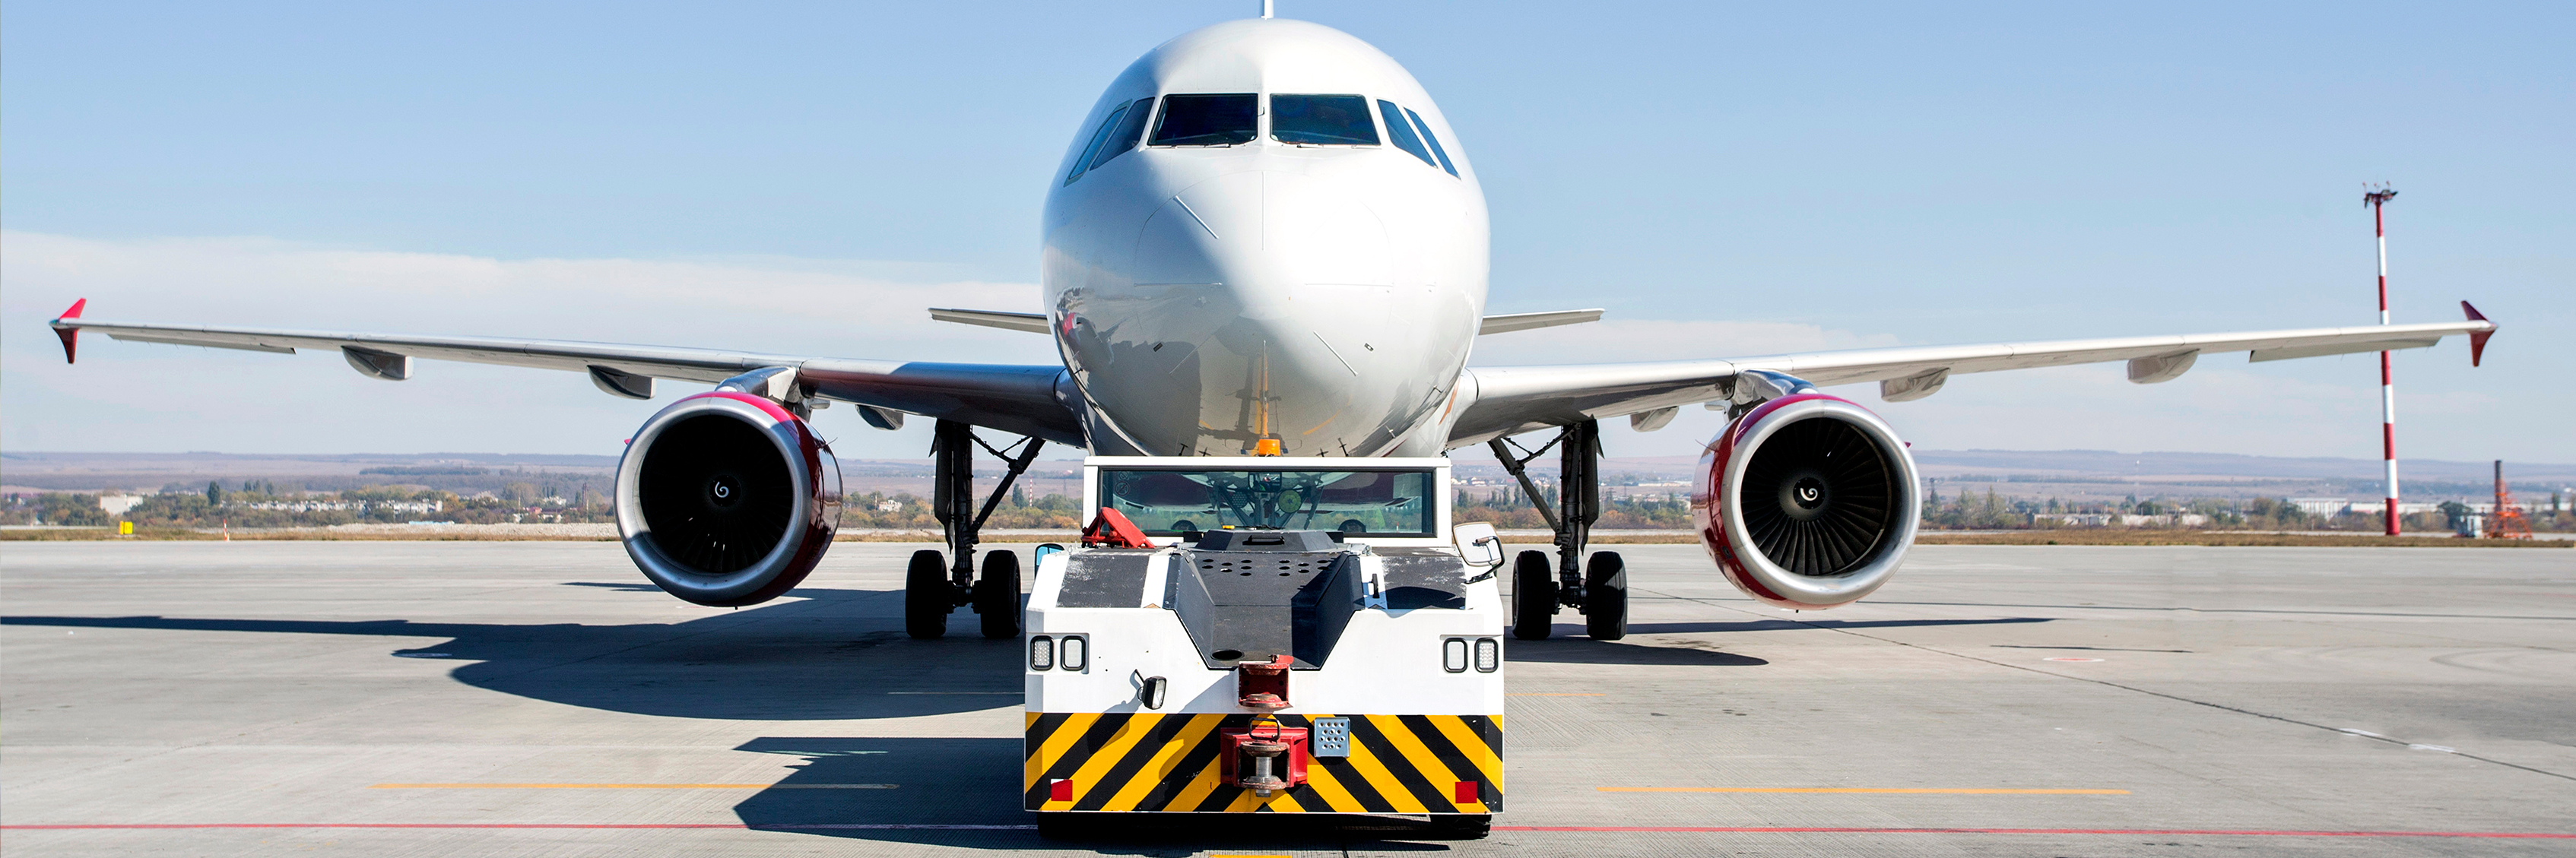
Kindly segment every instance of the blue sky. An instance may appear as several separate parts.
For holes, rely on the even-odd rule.
[[[294,358],[96,342],[68,369],[36,325],[82,295],[98,316],[345,329],[543,336],[803,351],[844,356],[1050,362],[1042,338],[929,323],[926,302],[1035,309],[1036,219],[1047,177],[1097,90],[1137,55],[1177,33],[1258,8],[1255,2],[848,4],[156,4],[11,2],[0,24],[0,448],[58,450],[611,452],[647,411],[561,374],[439,364],[401,385],[364,380],[327,355]],[[2567,4],[1766,5],[1284,2],[1280,13],[1347,29],[1405,62],[1444,106],[1485,182],[1496,232],[1492,304],[1497,312],[1607,306],[1603,325],[1485,338],[1478,363],[1666,359],[1875,344],[1967,342],[2357,324],[2375,321],[2363,181],[2393,181],[2391,265],[2400,321],[2450,319],[2466,297],[2506,326],[2474,372],[2459,341],[2399,356],[2401,452],[2435,458],[2576,461],[2576,397],[2567,393],[2576,317],[2576,74]],[[2259,365],[2213,355],[2178,382],[2132,387],[2113,366],[1959,377],[1935,398],[1880,408],[1919,445],[1941,448],[2178,450],[2376,457],[2376,363],[2366,356]],[[844,411],[823,416],[846,456],[919,456],[923,432],[872,433]],[[1696,412],[1661,433],[1612,437],[1614,455],[1689,455],[1718,423]]]

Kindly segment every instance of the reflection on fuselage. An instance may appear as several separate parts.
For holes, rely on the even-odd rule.
[[[1252,20],[1220,24],[1184,35],[1144,56],[1113,83],[1077,133],[1047,205],[1043,276],[1058,345],[1086,399],[1095,452],[1158,455],[1241,455],[1273,441],[1285,455],[1425,455],[1439,451],[1447,409],[1484,306],[1488,240],[1483,199],[1453,135],[1421,87],[1391,59],[1346,34],[1302,21]]]

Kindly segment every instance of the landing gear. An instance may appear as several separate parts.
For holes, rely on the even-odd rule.
[[[925,549],[913,553],[907,568],[904,615],[907,635],[916,639],[936,639],[945,636],[947,617],[955,607],[943,556],[939,551]]]
[[[1598,640],[1618,640],[1626,633],[1627,591],[1623,560],[1613,551],[1592,554],[1588,573],[1584,562],[1590,527],[1600,518],[1598,422],[1588,420],[1563,427],[1556,439],[1534,451],[1523,451],[1504,438],[1493,439],[1488,445],[1505,469],[1512,474],[1553,532],[1558,551],[1553,578],[1543,587],[1531,582],[1548,578],[1545,556],[1537,552],[1522,552],[1515,565],[1515,637],[1530,640],[1548,637],[1547,620],[1559,606],[1574,607],[1585,615],[1587,634]],[[1552,508],[1525,467],[1552,448],[1561,448],[1557,504]]]
[[[1612,641],[1623,638],[1627,630],[1627,582],[1622,558],[1617,552],[1602,551],[1591,554],[1586,572],[1587,583],[1584,610],[1588,636],[1596,640]]]
[[[1011,550],[987,553],[983,562],[982,574],[974,586],[973,605],[980,618],[981,631],[984,637],[992,639],[1016,638],[1020,631],[1020,562],[1017,554]]]
[[[982,617],[981,632],[987,638],[1011,638],[1019,634],[1019,562],[1015,553],[1005,551],[987,555],[982,581],[976,577],[975,551],[981,528],[1018,478],[1035,459],[1044,442],[1031,436],[1008,452],[983,442],[966,423],[942,420],[933,428],[934,483],[933,516],[942,524],[949,553],[927,550],[916,552],[907,568],[905,610],[907,634],[920,640],[944,637],[947,615],[959,606],[970,606]],[[973,452],[978,446],[1005,461],[1009,469],[979,509],[974,505]]]
[[[1519,639],[1528,640],[1546,639],[1551,634],[1553,617],[1559,606],[1556,593],[1557,583],[1547,556],[1540,551],[1522,551],[1515,559],[1513,578],[1513,636]]]

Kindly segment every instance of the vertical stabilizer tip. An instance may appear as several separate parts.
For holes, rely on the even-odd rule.
[[[54,320],[53,327],[64,348],[67,364],[76,362],[76,344],[79,328],[75,325],[62,324],[67,320],[77,320],[85,308],[86,299],[82,298],[77,300]]]
[[[2493,335],[2495,329],[2491,322],[2489,327],[2485,330],[2470,332],[2469,336],[2472,353],[2472,366],[2481,366],[2483,350],[2488,341]],[[2467,301],[2463,300],[2461,306],[2467,318],[2473,321],[2489,321],[2486,317]]]

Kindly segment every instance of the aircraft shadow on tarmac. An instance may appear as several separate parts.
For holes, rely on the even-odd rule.
[[[932,715],[1016,705],[1022,693],[1016,640],[986,640],[975,633],[973,614],[960,611],[944,641],[912,641],[899,630],[900,618],[872,616],[853,602],[878,597],[890,608],[900,603],[900,592],[799,588],[796,599],[679,622],[608,625],[409,622],[405,620],[335,621],[200,618],[0,616],[0,624],[109,628],[450,638],[446,642],[392,650],[391,655],[460,663],[449,675],[463,684],[534,699],[616,712],[695,718],[763,720],[845,720]]]
[[[1765,659],[1682,644],[1648,644],[1602,641],[1579,636],[1584,629],[1580,625],[1558,624],[1555,637],[1538,640],[1516,640],[1506,649],[1509,661],[1526,662],[1687,666],[1758,666],[1770,663]],[[1797,621],[1768,619],[1732,622],[1689,622],[1631,623],[1627,632],[1638,635],[1763,631],[1808,628],[1864,628],[2009,624],[2048,622],[2051,618],[2002,618],[1992,619],[1846,621]]]
[[[944,714],[1012,705],[1021,694],[1017,641],[984,639],[974,633],[971,613],[952,616],[950,637],[916,642],[896,627],[900,592],[811,588],[792,591],[793,600],[674,623],[584,624],[416,623],[404,620],[330,621],[160,617],[6,616],[0,624],[104,628],[450,638],[442,643],[394,650],[392,655],[461,662],[449,675],[467,685],[540,700],[609,711],[690,718],[761,720],[850,720]],[[1514,641],[1507,654],[1512,661],[1673,666],[1759,666],[1765,660],[1695,646],[1608,642],[1564,636],[1553,640]],[[2046,622],[2045,617],[1977,620],[1787,621],[1631,624],[1632,634],[1754,631],[1805,627],[1850,628]],[[577,582],[571,585],[635,591],[662,598],[652,586]]]

